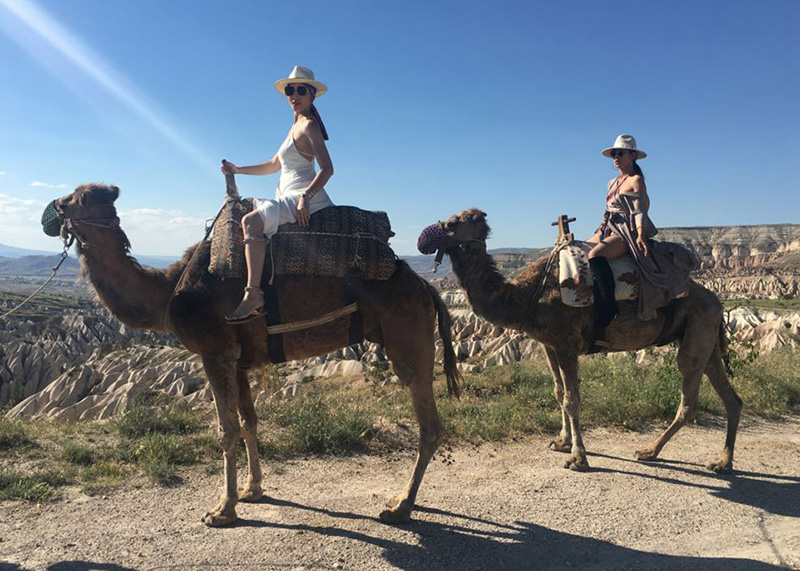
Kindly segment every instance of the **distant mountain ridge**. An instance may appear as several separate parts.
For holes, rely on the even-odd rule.
[[[657,240],[676,242],[683,245],[695,254],[701,262],[701,268],[693,276],[712,289],[724,295],[755,297],[775,297],[800,296],[800,224],[770,224],[766,225],[661,228]],[[48,275],[57,260],[57,254],[26,256],[18,255],[32,251],[0,245],[0,253],[12,249],[17,256],[0,257],[0,275],[18,275],[35,276]],[[489,250],[501,272],[509,276],[514,276],[537,259],[550,251],[551,247],[541,248],[501,248]],[[446,288],[455,283],[449,260],[446,256],[436,274],[432,273],[434,256],[403,256],[412,269],[430,281],[443,281]],[[144,265],[159,268],[165,267],[177,259],[169,257],[138,256],[137,260]],[[74,275],[77,271],[77,263],[72,254],[62,270],[61,275]]]
[[[17,258],[26,256],[43,255],[57,255],[57,253],[48,251],[27,249],[4,245],[5,244],[0,244],[0,258]]]
[[[17,275],[32,276],[49,275],[53,267],[58,260],[60,253],[26,249],[0,244],[0,275]],[[139,256],[134,256],[140,264],[155,268],[164,268],[178,260],[181,256],[149,256],[145,255]],[[59,275],[63,276],[76,275],[79,267],[74,251],[71,250],[68,259],[59,271]]]

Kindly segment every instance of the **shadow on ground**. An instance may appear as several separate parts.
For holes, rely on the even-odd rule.
[[[417,508],[417,512],[428,515],[429,519],[413,521],[403,528],[417,535],[418,542],[396,541],[341,527],[341,523],[333,522],[331,526],[294,525],[241,519],[236,525],[289,530],[299,530],[324,536],[346,538],[376,546],[382,549],[385,561],[401,569],[457,569],[461,571],[493,569],[628,569],[640,571],[654,569],[684,570],[756,571],[780,569],[784,567],[742,558],[680,556],[666,555],[624,547],[605,541],[564,533],[523,521],[507,524],[422,506]],[[348,512],[334,512],[285,500],[267,498],[264,503],[322,513],[336,520],[374,519]],[[439,518],[448,519],[447,523],[432,521]]]
[[[589,455],[628,463],[645,464],[652,467],[702,477],[708,483],[697,483],[660,475],[605,468],[591,468],[596,472],[607,472],[657,480],[680,486],[685,486],[706,489],[712,495],[736,503],[751,506],[771,514],[791,517],[800,518],[800,477],[776,475],[764,473],[735,470],[733,474],[722,475],[714,474],[699,465],[676,461],[660,460],[653,462],[640,462],[615,456],[595,453]]]

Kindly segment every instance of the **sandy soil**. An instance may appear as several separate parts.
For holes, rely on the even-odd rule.
[[[783,423],[745,423],[739,437],[735,475],[720,478],[701,467],[722,449],[722,427],[687,427],[664,450],[664,462],[649,464],[632,461],[632,453],[654,435],[590,429],[586,437],[592,472],[576,473],[560,468],[565,456],[547,450],[548,437],[533,436],[500,445],[466,446],[439,454],[428,470],[413,523],[393,528],[376,520],[384,500],[401,489],[413,463],[412,454],[300,460],[266,467],[265,500],[238,506],[239,522],[229,529],[208,529],[199,519],[216,500],[222,476],[188,475],[184,484],[174,489],[155,488],[144,482],[103,498],[90,498],[73,491],[69,500],[38,506],[15,502],[0,503],[0,571],[21,569],[80,570],[215,569],[461,569],[654,569],[755,570],[800,567],[800,418]]]

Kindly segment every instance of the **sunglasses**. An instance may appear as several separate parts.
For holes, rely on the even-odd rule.
[[[615,158],[625,156],[623,155],[629,151],[623,150],[614,149],[609,152],[610,157]]]
[[[293,96],[296,91],[299,96],[305,96],[309,93],[309,88],[303,85],[296,86],[288,85],[284,88],[284,92],[286,96]]]

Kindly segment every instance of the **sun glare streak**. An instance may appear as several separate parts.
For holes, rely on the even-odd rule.
[[[142,118],[160,134],[175,145],[199,165],[206,169],[212,168],[215,163],[193,145],[157,110],[155,105],[147,100],[128,80],[31,0],[0,0],[0,6],[25,26],[29,34],[20,34],[18,30],[8,36],[20,43],[25,50],[34,55],[38,48],[37,43],[43,40],[130,110]]]

